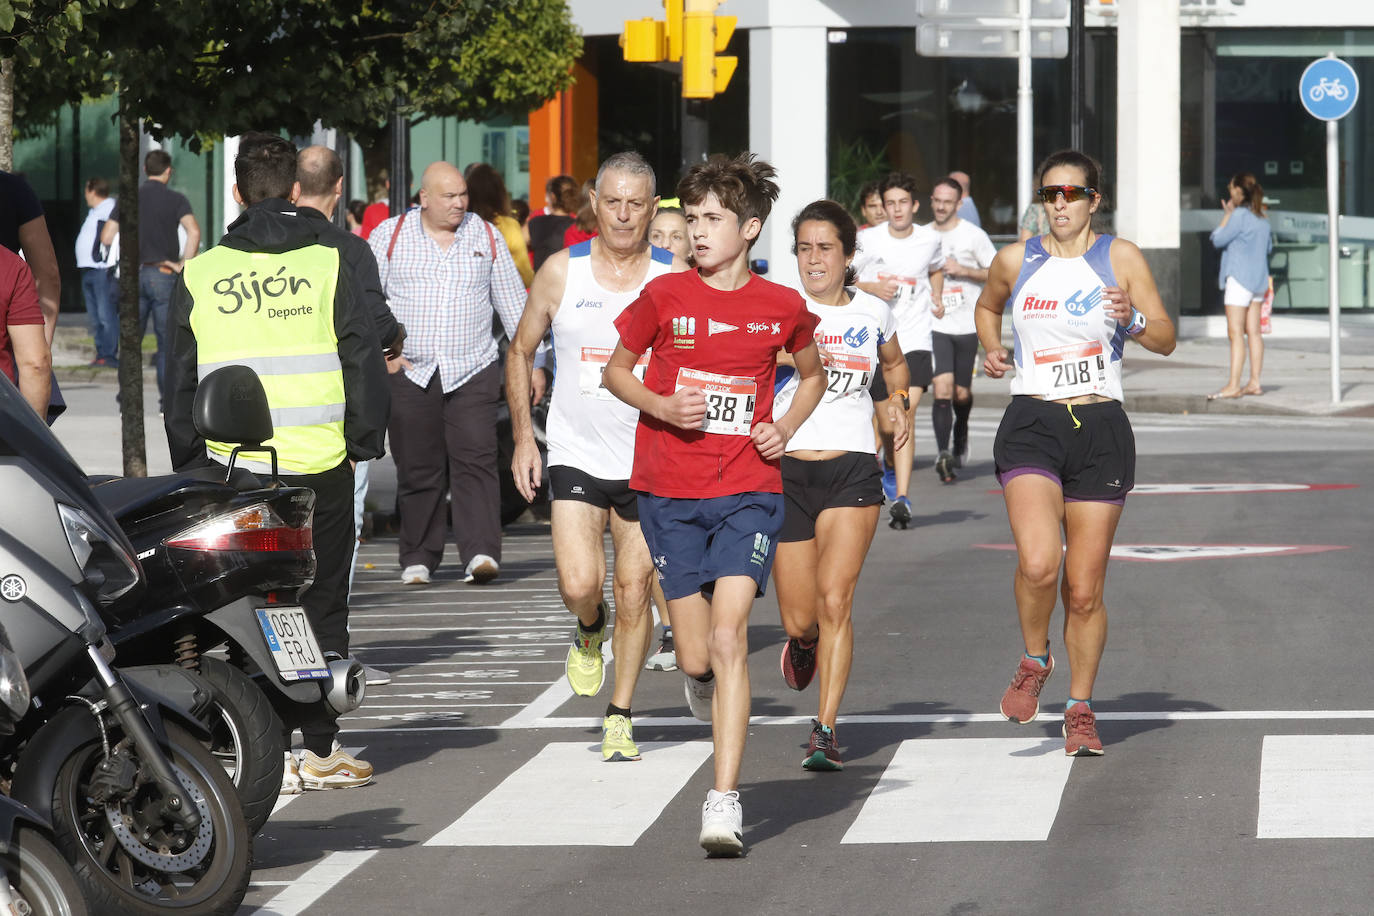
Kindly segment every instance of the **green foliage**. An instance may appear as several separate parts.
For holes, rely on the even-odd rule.
[[[309,133],[317,119],[363,140],[374,139],[401,98],[401,113],[479,119],[536,108],[570,82],[570,71],[583,46],[564,0],[238,0],[233,3],[189,0],[0,0],[0,11],[23,6],[62,9],[46,19],[46,35],[19,59],[16,122],[42,121],[64,103],[118,90],[123,107],[146,118],[145,127],[156,136],[179,135],[196,147],[206,140],[256,129]]]
[[[860,137],[846,143],[837,143],[832,140],[829,188],[828,192],[831,199],[843,205],[854,214],[863,213],[858,193],[865,183],[882,178],[891,168],[885,151],[871,147]]]

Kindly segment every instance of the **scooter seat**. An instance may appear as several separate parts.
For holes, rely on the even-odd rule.
[[[145,478],[135,477],[115,478],[93,485],[92,492],[117,520],[121,520],[176,493],[189,489],[205,487],[205,481],[186,475],[166,475]]]

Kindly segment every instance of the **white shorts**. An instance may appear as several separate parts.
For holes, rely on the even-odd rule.
[[[1251,292],[1238,283],[1233,276],[1227,276],[1223,299],[1225,307],[1247,307],[1254,301],[1259,301],[1263,299],[1263,293],[1257,294]]]

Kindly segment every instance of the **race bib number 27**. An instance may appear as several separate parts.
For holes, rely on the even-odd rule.
[[[702,428],[705,432],[728,435],[750,435],[756,403],[757,387],[753,377],[738,377],[718,374],[684,367],[679,370],[674,391],[689,387],[699,387],[705,396],[707,412]]]

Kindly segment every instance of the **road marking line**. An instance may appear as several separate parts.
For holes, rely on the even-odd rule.
[[[601,759],[598,746],[582,742],[552,743],[467,810],[459,819],[424,843],[428,846],[633,846],[712,753],[711,741],[641,743],[642,761],[608,764]]]
[[[523,709],[502,723],[503,727],[528,727],[524,723],[542,720],[569,700],[575,695],[565,676],[559,678]],[[603,664],[610,667],[614,660],[614,655],[609,638],[602,644]],[[601,720],[596,720],[595,726],[600,728]]]
[[[260,916],[298,916],[376,854],[378,850],[334,851],[272,898],[268,905],[255,911]]]
[[[1073,760],[1064,754],[1062,740],[1038,738],[998,739],[905,739],[842,840],[841,844],[882,843],[1016,841],[1044,841],[1049,837]]]
[[[1374,838],[1374,735],[1265,735],[1262,743],[1256,838]]]

